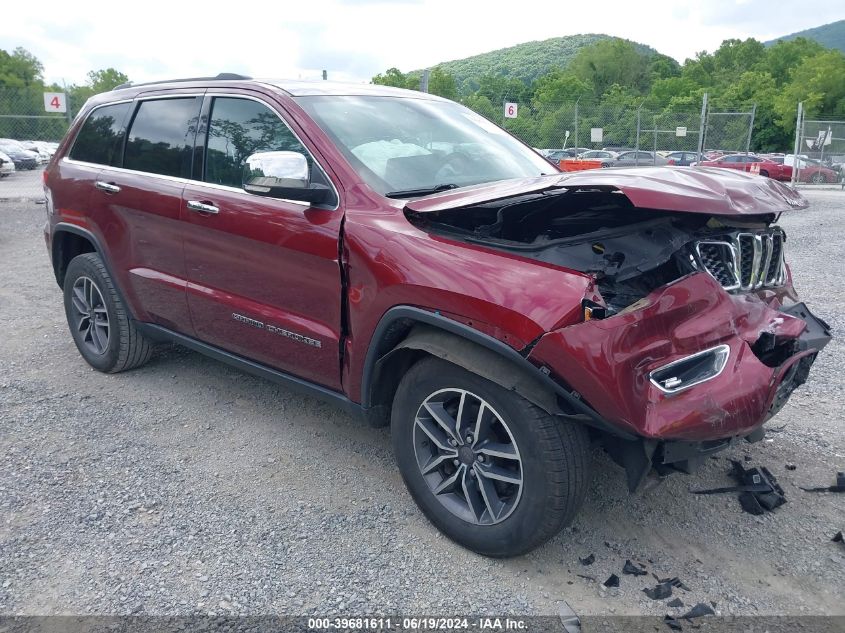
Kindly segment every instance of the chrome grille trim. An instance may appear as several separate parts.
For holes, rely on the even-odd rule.
[[[753,291],[763,287],[774,287],[782,285],[785,280],[784,249],[784,232],[777,227],[763,231],[753,232],[742,231],[698,241],[694,245],[695,262],[697,267],[708,272],[727,290]]]

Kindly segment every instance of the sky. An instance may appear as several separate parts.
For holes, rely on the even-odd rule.
[[[390,0],[300,0],[205,2],[145,0],[141,2],[122,0],[107,2],[39,0],[35,2],[7,2],[0,20],[0,49],[26,48],[43,62],[47,82],[85,83],[87,71],[115,67],[136,81],[236,72],[255,77],[318,79],[325,68],[331,80],[364,81],[392,66],[408,71],[533,40],[582,33],[605,33],[647,44],[681,62],[703,50],[713,51],[724,39],[752,37],[765,40],[845,18],[845,5],[829,0],[603,0],[593,3],[579,0]]]

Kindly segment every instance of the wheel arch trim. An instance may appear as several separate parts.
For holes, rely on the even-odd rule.
[[[374,331],[365,358],[361,384],[361,405],[366,412],[378,405],[373,399],[383,361],[398,350],[411,349],[434,355],[482,376],[506,388],[514,391],[551,413],[561,413],[554,400],[556,396],[564,401],[576,412],[576,416],[570,416],[598,429],[624,439],[631,439],[635,437],[609,422],[567,388],[542,371],[516,350],[487,334],[435,312],[411,306],[396,306],[385,312]],[[395,341],[397,325],[403,332],[401,338]]]

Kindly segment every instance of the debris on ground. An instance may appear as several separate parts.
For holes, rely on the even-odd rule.
[[[611,574],[611,576],[603,583],[605,587],[619,587],[620,583],[620,577],[615,574]]]
[[[839,471],[836,475],[836,484],[831,486],[823,487],[817,487],[809,488],[801,487],[802,490],[809,492],[845,492],[845,472]]]
[[[797,466],[796,465],[791,463],[788,463],[784,465],[786,469],[792,471],[796,470]]]
[[[580,619],[567,602],[561,601],[559,608],[559,618],[566,633],[581,633],[581,624]]]
[[[675,608],[679,608],[685,606],[682,600],[681,599],[677,597],[667,603],[667,606]]]
[[[746,469],[738,460],[731,460],[732,468],[729,474],[739,485],[733,486],[691,491],[695,494],[715,494],[731,492],[741,492],[738,499],[743,510],[751,515],[760,515],[767,511],[771,511],[787,502],[783,490],[772,473],[765,467],[757,467]],[[845,489],[845,481],[843,481],[843,489]]]
[[[688,592],[692,590],[687,586],[677,577],[663,578],[659,578],[656,574],[652,574],[659,584],[663,584],[667,583],[674,587],[676,587]]]
[[[596,582],[596,578],[592,576],[588,575],[576,574],[577,576],[581,578],[592,582]]]
[[[647,572],[631,562],[630,560],[626,560],[623,569],[623,574],[638,576],[647,574]]]
[[[659,600],[670,597],[672,594],[672,585],[667,582],[656,585],[654,588],[645,588],[642,590],[651,600]]]
[[[704,603],[698,603],[688,612],[680,617],[680,619],[685,619],[689,621],[695,618],[702,617],[708,615],[715,615],[715,611],[708,605]]]
[[[668,614],[664,616],[664,623],[671,629],[677,631],[682,631],[683,629],[681,624],[672,616]]]
[[[841,543],[845,546],[845,538],[843,537],[843,533],[844,532],[840,531],[835,534],[831,540],[832,542],[836,542]]]
[[[593,564],[595,560],[595,556],[592,552],[591,554],[584,558],[579,558],[580,563],[585,566],[588,566]]]

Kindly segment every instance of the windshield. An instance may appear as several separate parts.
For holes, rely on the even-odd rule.
[[[396,197],[410,197],[440,190],[512,178],[531,177],[558,172],[546,160],[483,117],[456,103],[414,98],[362,96],[305,96],[296,98],[298,103],[334,141],[363,180],[379,193]]]

